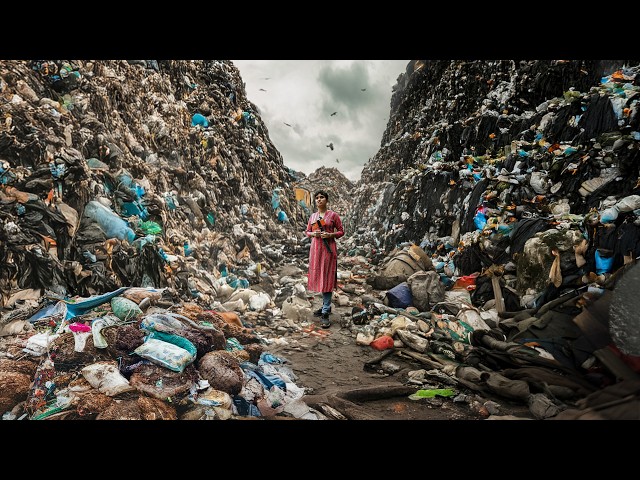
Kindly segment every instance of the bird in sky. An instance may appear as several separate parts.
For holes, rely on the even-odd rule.
[[[332,142],[331,142],[327,145],[325,146],[329,148],[333,151],[334,150],[334,146]]]
[[[265,77],[261,78],[264,80],[268,80],[272,77]]]
[[[329,116],[334,116],[339,112],[334,112]]]
[[[261,91],[266,92],[266,90],[261,88],[258,90]]]
[[[336,159],[336,162],[339,163],[339,159]]]
[[[364,88],[360,90],[364,92],[365,90],[366,92],[366,88]]]
[[[290,127],[291,127],[291,125],[285,122],[283,122],[284,124]]]

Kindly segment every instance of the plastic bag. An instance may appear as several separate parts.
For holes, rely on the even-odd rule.
[[[146,315],[140,323],[139,328],[144,330],[151,331],[155,330],[158,331],[163,331],[169,333],[173,333],[186,328],[180,318],[187,319],[179,314],[169,313],[158,313]]]
[[[207,127],[209,126],[209,123],[205,116],[199,113],[197,113],[192,116],[192,119],[191,126],[196,126],[198,125],[206,128]]]
[[[176,345],[164,341],[151,338],[145,341],[145,343],[135,349],[133,353],[138,355],[156,364],[164,367],[176,372],[183,372],[185,368],[196,359],[185,349]]]
[[[83,368],[81,372],[84,377],[92,387],[97,389],[102,393],[108,396],[112,396],[129,391],[135,391],[134,387],[130,386],[129,381],[120,373],[116,364],[111,362],[106,361],[104,362],[97,362]]]
[[[102,333],[103,329],[109,326],[115,325],[118,323],[119,319],[114,316],[107,315],[103,317],[98,317],[93,320],[91,326],[94,346],[97,348],[106,348],[108,344],[107,340]]]
[[[392,337],[388,335],[382,335],[370,343],[370,346],[377,350],[384,350],[389,349],[394,347],[394,341]]]
[[[97,201],[93,200],[87,203],[84,211],[84,215],[96,221],[104,232],[108,238],[117,238],[121,240],[127,239],[131,243],[135,238],[135,232],[128,226],[127,222],[120,217],[115,213]]]
[[[598,275],[605,273],[610,273],[612,270],[614,258],[613,255],[605,256],[605,252],[601,253],[601,249],[597,249],[595,253],[596,273]]]
[[[409,395],[408,399],[414,400],[418,400],[424,398],[433,398],[437,396],[446,397],[450,397],[455,396],[456,392],[452,389],[420,389],[413,394]]]
[[[615,205],[609,208],[608,208],[601,212],[600,219],[601,223],[605,224],[608,223],[614,222],[617,218],[619,214],[618,208]]]
[[[486,217],[483,213],[479,212],[475,215],[474,219],[474,223],[477,229],[479,230],[483,230],[487,222],[487,218]]]
[[[395,308],[404,308],[412,304],[412,297],[411,290],[407,282],[403,282],[398,285],[387,291],[386,296],[388,300],[388,306]]]
[[[458,277],[455,282],[453,288],[463,288],[469,290],[474,290],[476,286],[476,280],[479,274],[477,273],[472,273],[474,274]]]
[[[195,346],[192,342],[185,338],[179,335],[156,331],[151,331],[147,337],[147,339],[153,338],[173,344],[186,350],[195,358],[197,354],[197,350]]]
[[[266,309],[269,304],[270,304],[271,300],[268,294],[264,292],[260,292],[257,294],[252,296],[249,300],[249,306],[250,310],[255,311],[262,311]]]
[[[277,217],[279,221],[283,223],[287,223],[288,221],[288,217],[284,211],[282,210],[281,209],[278,213]]]
[[[142,315],[142,311],[136,303],[126,298],[122,297],[115,297],[111,299],[111,307],[113,314],[121,320],[125,321],[137,318],[138,316]]]

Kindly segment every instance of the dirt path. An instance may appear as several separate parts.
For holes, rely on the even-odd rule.
[[[303,333],[287,337],[288,344],[271,347],[270,352],[288,360],[291,368],[297,376],[296,385],[305,389],[305,403],[331,419],[378,420],[477,420],[486,418],[486,414],[473,408],[470,403],[443,397],[410,400],[408,396],[423,387],[406,383],[407,372],[425,367],[410,359],[406,360],[393,352],[388,353],[380,362],[376,362],[384,353],[371,347],[358,345],[355,337],[349,329],[341,327],[340,316],[350,314],[350,308],[336,307],[331,315],[332,325],[329,330],[323,330],[311,315],[308,320],[313,322]],[[527,406],[504,405],[503,401],[500,415],[529,415]],[[455,392],[473,396],[474,392],[467,389],[454,388]],[[385,368],[364,368],[369,362]],[[440,384],[432,388],[450,388],[451,386]],[[335,415],[335,410],[344,416]]]

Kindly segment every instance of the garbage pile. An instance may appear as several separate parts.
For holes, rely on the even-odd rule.
[[[379,152],[370,160],[354,190],[339,172],[320,171],[306,179],[285,168],[254,106],[247,100],[237,71],[229,61],[11,61],[0,62],[0,292],[0,411],[5,419],[225,419],[247,416],[325,419],[323,414],[308,404],[287,360],[272,353],[269,347],[310,331],[311,304],[305,276],[309,241],[302,233],[312,206],[309,196],[320,187],[336,194],[334,208],[342,210],[347,234],[339,244],[339,286],[333,304],[352,311],[339,322],[358,345],[410,358],[420,365],[403,380],[417,389],[434,391],[455,386],[529,405],[534,418],[630,418],[640,402],[640,324],[637,301],[640,212],[638,96],[640,64],[621,61],[411,61],[396,85],[389,122]]]
[[[132,60],[0,60],[0,335],[2,346],[2,387],[6,387],[0,410],[10,417],[35,419],[70,413],[86,418],[174,418],[178,415],[170,404],[179,393],[200,396],[211,384],[192,385],[196,360],[208,351],[249,350],[246,337],[228,335],[210,318],[204,327],[196,317],[165,309],[191,304],[217,315],[263,309],[275,291],[272,271],[287,254],[300,248],[292,232],[302,230],[307,215],[296,200],[292,176],[270,140],[256,107],[247,99],[239,73],[230,61]],[[105,398],[98,395],[97,404],[85,406],[75,393],[88,391],[88,380],[96,394],[108,372],[110,380],[100,394],[130,394],[131,355],[144,364],[145,376],[154,380],[155,395],[143,387],[145,399],[134,399],[126,411],[112,412]],[[166,325],[144,330],[141,317],[151,308],[150,314],[179,316]],[[150,353],[162,365],[155,375],[140,350],[144,338],[162,350]],[[243,366],[255,372],[253,383],[268,374],[255,351]],[[255,298],[229,298],[236,289],[245,289],[250,283],[260,289]],[[241,362],[223,359],[234,372],[236,394]],[[114,303],[128,300],[127,314],[118,316]],[[255,406],[262,394],[256,384],[250,397]],[[134,300],[126,296],[140,289],[147,294]],[[170,403],[163,407],[148,398],[154,397]],[[224,408],[230,409],[229,398],[222,395]],[[164,378],[172,370],[177,378]],[[207,407],[219,405],[211,399]]]
[[[205,303],[213,297],[213,281],[220,276],[221,265],[243,269],[268,260],[269,245],[275,245],[272,255],[283,254],[285,241],[299,222],[307,222],[303,210],[297,202],[291,182],[295,179],[284,167],[282,158],[272,144],[254,105],[247,100],[238,71],[230,61],[124,61],[8,60],[0,62],[0,110],[3,120],[0,130],[0,253],[0,306],[9,307],[16,301],[15,294],[28,288],[36,297],[49,291],[60,296],[90,296],[112,291],[123,286],[168,287],[184,300],[202,296]]]
[[[439,301],[420,311],[433,315],[444,314],[463,322],[471,307],[484,321],[479,331],[490,331],[494,341],[533,345],[583,379],[587,375],[597,388],[626,378],[628,385],[637,380],[639,347],[621,339],[636,336],[640,322],[632,308],[624,307],[626,318],[618,315],[611,325],[608,312],[616,282],[640,257],[640,219],[639,116],[640,66],[637,61],[413,61],[396,84],[391,115],[381,149],[366,166],[354,193],[354,207],[345,227],[355,233],[345,242],[352,253],[362,254],[386,268],[399,251],[405,250],[404,263],[429,274],[419,280],[408,275],[374,278],[374,285],[404,299],[417,289],[427,291],[438,278],[446,290],[443,299],[439,287],[432,292]],[[417,266],[406,251],[412,245],[427,254],[431,264]],[[487,349],[484,341],[471,335],[467,343]],[[502,357],[510,345],[503,343],[499,347]],[[461,340],[449,333],[449,343]],[[612,337],[611,331],[625,330]],[[483,367],[497,367],[493,361]]]

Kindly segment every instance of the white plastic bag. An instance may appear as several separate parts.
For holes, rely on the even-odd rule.
[[[253,311],[262,311],[268,306],[271,301],[271,299],[267,293],[263,292],[258,292],[258,294],[253,296],[249,300],[249,308]]]
[[[183,372],[186,367],[194,361],[195,357],[187,350],[177,345],[161,340],[153,338],[149,338],[141,345],[135,349],[133,353],[152,362],[153,363],[164,367],[176,372]]]
[[[92,387],[97,389],[102,393],[108,396],[112,396],[129,391],[135,391],[135,388],[131,386],[125,377],[121,375],[115,362],[104,361],[106,362],[97,362],[84,367],[81,371],[82,374]]]
[[[47,353],[49,345],[57,338],[60,336],[49,332],[45,332],[43,333],[35,334],[29,338],[25,347],[23,351],[32,355],[39,356]]]

